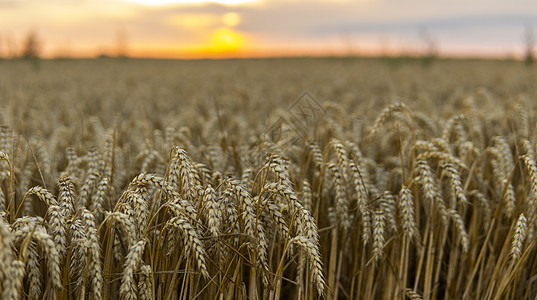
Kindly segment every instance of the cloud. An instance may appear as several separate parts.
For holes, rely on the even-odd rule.
[[[430,29],[439,30],[465,29],[474,27],[487,26],[499,27],[508,26],[519,26],[535,20],[535,17],[528,15],[495,15],[491,16],[485,15],[474,15],[470,16],[460,16],[437,19],[424,18],[419,20],[408,21],[384,22],[378,22],[364,23],[362,22],[346,24],[339,27],[320,27],[319,30],[328,30],[326,31],[342,29],[349,31],[363,32],[378,31],[403,30],[414,29],[419,26],[425,26]]]

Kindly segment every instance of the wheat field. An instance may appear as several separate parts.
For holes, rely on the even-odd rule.
[[[537,203],[536,123],[537,70],[515,61],[439,60],[425,66],[416,61],[339,58],[299,58],[283,59],[180,61],[115,59],[42,61],[37,70],[25,61],[0,61],[0,299],[455,299],[534,299],[537,295],[536,219]],[[313,98],[317,114],[307,114],[301,97],[306,91]],[[300,131],[292,121],[303,117],[308,122]]]

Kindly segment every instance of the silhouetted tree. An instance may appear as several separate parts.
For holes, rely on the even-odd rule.
[[[436,40],[430,33],[427,29],[426,27],[421,27],[419,30],[419,35],[423,42],[425,47],[424,52],[422,56],[422,61],[425,65],[429,64],[438,57],[438,48]]]
[[[122,58],[127,57],[128,48],[127,33],[124,27],[119,27],[121,28],[118,28],[116,37],[117,57],[118,57]]]
[[[535,59],[534,57],[535,37],[531,26],[527,24],[525,32],[525,41],[526,45],[525,54],[525,62],[528,66],[533,64]]]
[[[34,30],[31,30],[27,35],[24,41],[24,42],[21,55],[22,57],[28,59],[32,59],[39,58],[41,49],[41,44],[39,38],[37,34]]]

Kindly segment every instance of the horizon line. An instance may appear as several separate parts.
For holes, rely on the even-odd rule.
[[[396,59],[421,60],[480,60],[503,61],[518,61],[522,62],[526,58],[513,55],[485,55],[479,54],[457,55],[440,55],[430,56],[417,54],[401,53],[373,55],[363,54],[330,54],[301,54],[291,55],[287,54],[281,55],[224,56],[204,57],[177,57],[155,56],[146,56],[112,55],[102,54],[91,56],[53,56],[23,57],[19,56],[11,57],[0,57],[0,61],[22,61],[36,59],[48,61],[61,60],[94,60],[103,59],[126,60],[173,60],[190,61],[213,60],[228,60],[283,59],[317,58],[334,59],[340,58],[347,59]]]

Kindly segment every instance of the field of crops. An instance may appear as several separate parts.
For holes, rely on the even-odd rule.
[[[536,158],[537,126],[537,69],[512,61],[439,60],[425,66],[418,61],[336,58],[181,61],[116,59],[41,61],[37,66],[25,61],[0,61],[0,299],[422,299],[534,299],[537,295],[537,167]]]

